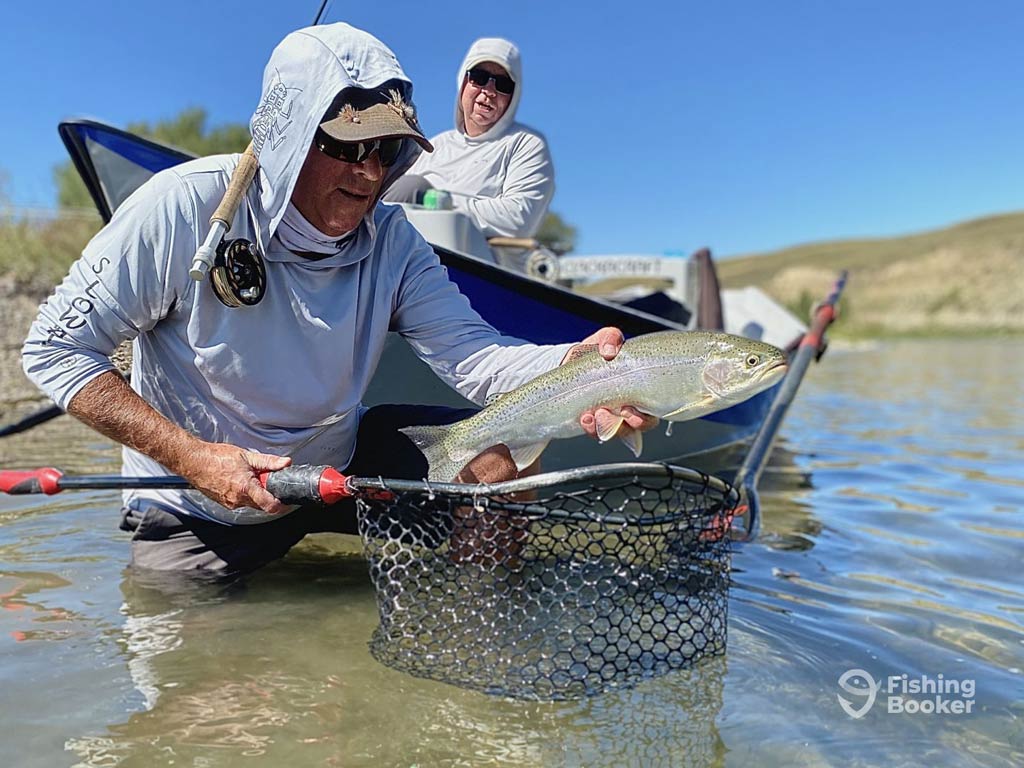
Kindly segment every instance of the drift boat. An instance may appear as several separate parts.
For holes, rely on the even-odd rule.
[[[688,260],[678,257],[598,256],[553,256],[528,241],[486,241],[463,214],[450,210],[428,210],[407,205],[408,218],[425,235],[452,278],[482,317],[504,334],[542,344],[578,341],[602,326],[618,326],[628,336],[664,330],[722,330],[762,339],[790,351],[796,348],[807,327],[755,288],[737,292],[719,291],[709,253],[700,252]],[[60,124],[59,132],[104,221],[108,221],[119,205],[154,173],[193,158],[189,154],[95,121],[74,119]],[[688,423],[668,433],[658,430],[646,437],[643,460],[681,463],[717,472],[736,466],[765,420],[781,384],[741,404]],[[463,406],[468,403],[430,372],[400,337],[392,334],[364,402],[368,403],[428,403]],[[633,459],[624,446],[581,439],[567,441],[545,454],[545,468],[558,469]],[[618,290],[602,294],[602,285],[610,276]],[[622,295],[623,283],[634,287]]]

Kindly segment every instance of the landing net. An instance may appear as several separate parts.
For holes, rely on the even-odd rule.
[[[702,657],[725,652],[729,558],[728,526],[739,498],[728,484],[691,470],[656,464],[621,464],[557,472],[487,487],[374,481],[373,488],[393,491],[392,500],[361,499],[358,503],[360,529],[381,619],[371,641],[371,652],[382,663],[410,674],[499,695],[544,700],[576,698],[626,686],[691,665]]]

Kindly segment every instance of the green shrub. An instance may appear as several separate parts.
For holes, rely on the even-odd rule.
[[[0,273],[17,291],[31,294],[46,295],[66,274],[70,265],[80,254],[83,248],[102,225],[98,215],[93,216],[80,212],[67,212],[47,221],[36,221],[24,218],[0,217]]]

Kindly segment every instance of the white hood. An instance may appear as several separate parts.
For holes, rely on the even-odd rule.
[[[461,95],[466,73],[472,67],[484,62],[493,62],[499,64],[509,73],[516,85],[515,89],[506,112],[493,126],[483,134],[471,140],[480,142],[493,140],[503,135],[514,122],[516,112],[522,96],[523,83],[521,59],[518,47],[509,41],[501,38],[480,38],[472,45],[457,74],[457,88],[455,104],[455,129],[465,135],[464,115],[461,106]]]
[[[250,127],[259,168],[259,203],[263,215],[258,216],[260,245],[269,260],[288,260],[288,253],[271,256],[268,245],[284,214],[317,127],[336,96],[343,90],[351,87],[375,89],[391,80],[401,81],[406,102],[412,104],[412,85],[392,51],[372,35],[342,23],[304,28],[289,34],[274,50],[265,69],[260,104],[252,116]],[[336,256],[317,262],[317,266],[324,268],[353,263],[368,254],[375,235],[372,207],[347,246]],[[422,149],[412,140],[405,142],[404,154],[389,169],[382,188],[382,193],[415,161]]]

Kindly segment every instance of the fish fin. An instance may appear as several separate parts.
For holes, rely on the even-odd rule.
[[[676,421],[683,421],[689,418],[695,418],[708,412],[706,408],[714,403],[715,399],[715,395],[707,394],[698,401],[684,405],[678,409],[662,416],[662,419],[672,419]],[[689,416],[685,415],[690,412],[696,412]]]
[[[568,363],[569,362],[588,353],[598,350],[598,344],[584,344],[580,343],[573,346],[567,354],[562,364]]]
[[[595,420],[597,435],[601,443],[606,442],[614,437],[625,420],[622,416],[615,415],[606,409],[598,409],[595,412]]]
[[[511,456],[516,465],[517,469],[520,471],[531,465],[537,460],[550,442],[546,440],[541,442],[510,449]]]
[[[643,445],[643,435],[640,430],[630,429],[619,435],[620,439],[628,447],[635,457],[639,457],[642,451]]]
[[[426,425],[400,428],[399,431],[408,436],[428,461],[428,480],[434,482],[451,482],[476,454],[472,451],[458,450],[452,451],[451,440],[447,439],[454,425]]]

